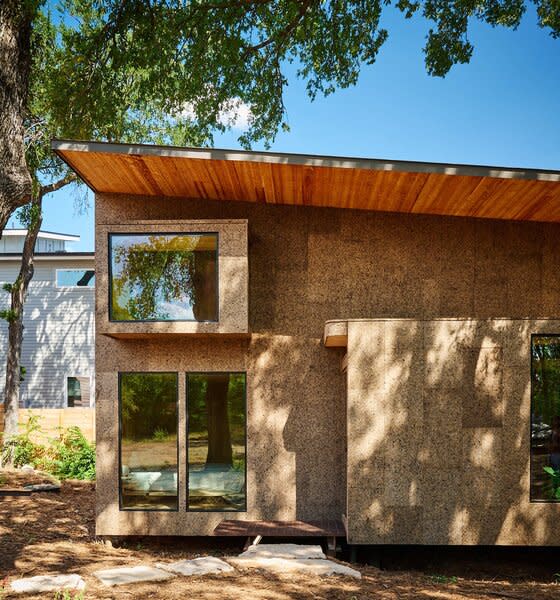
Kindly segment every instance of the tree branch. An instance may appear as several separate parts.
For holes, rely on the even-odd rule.
[[[57,181],[47,185],[41,186],[39,191],[39,195],[42,199],[48,193],[54,192],[71,183],[79,181],[76,175],[71,172],[61,179]]]
[[[244,57],[250,54],[258,51],[274,43],[279,44],[285,42],[289,36],[298,26],[304,19],[308,9],[317,0],[298,0],[300,7],[296,15],[279,34],[270,37],[255,45],[247,47],[244,53]]]

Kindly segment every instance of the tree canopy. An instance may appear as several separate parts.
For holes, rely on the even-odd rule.
[[[523,0],[427,0],[423,2],[404,0],[250,0],[62,0],[58,12],[40,11],[35,22],[31,100],[31,114],[48,117],[53,134],[79,139],[106,139],[114,141],[148,140],[197,145],[211,143],[213,131],[226,129],[223,113],[233,114],[242,102],[251,108],[249,126],[239,139],[245,147],[258,140],[271,141],[280,127],[286,127],[283,97],[286,63],[294,62],[311,98],[356,84],[362,66],[373,63],[389,34],[383,26],[382,13],[387,5],[394,4],[408,18],[421,13],[430,23],[424,49],[426,68],[431,75],[445,76],[454,64],[468,62],[474,52],[468,33],[473,20],[517,28],[528,4]],[[539,25],[556,37],[560,34],[560,5],[555,1],[532,0],[537,8]]]
[[[454,64],[469,62],[473,53],[468,30],[477,19],[493,26],[517,27],[530,3],[536,6],[538,25],[557,38],[560,34],[560,4],[555,0],[440,0],[82,0],[4,0],[5,18],[15,23],[15,33],[22,52],[16,53],[15,88],[22,87],[16,98],[24,127],[21,144],[25,139],[27,166],[37,181],[61,177],[66,168],[50,154],[49,141],[53,137],[131,142],[154,142],[187,145],[211,145],[213,132],[226,130],[242,105],[250,109],[248,126],[238,139],[245,148],[258,141],[271,142],[280,128],[287,127],[283,92],[287,83],[286,66],[294,62],[311,98],[356,84],[362,66],[373,63],[389,34],[383,26],[383,11],[392,4],[407,18],[420,14],[429,22],[424,50],[426,69],[431,75],[445,76]],[[16,151],[10,157],[16,163]]]

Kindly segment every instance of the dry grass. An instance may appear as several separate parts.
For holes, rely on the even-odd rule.
[[[64,482],[60,494],[34,494],[29,497],[6,498],[0,501],[0,572],[5,584],[12,579],[40,574],[77,572],[85,578],[87,586],[85,598],[142,600],[150,598],[228,600],[250,599],[269,600],[311,599],[354,600],[427,600],[495,600],[499,598],[519,600],[560,600],[560,585],[533,581],[529,573],[525,579],[501,576],[499,572],[492,578],[478,576],[471,571],[466,577],[458,576],[456,583],[436,582],[426,574],[413,571],[381,571],[372,567],[359,567],[363,575],[362,581],[337,577],[327,578],[309,577],[281,577],[254,571],[203,577],[177,578],[164,583],[130,585],[116,588],[105,588],[91,575],[95,570],[125,565],[152,564],[158,561],[174,560],[211,552],[220,555],[237,552],[236,542],[210,539],[134,540],[119,547],[112,547],[99,542],[94,535],[94,484],[87,482]],[[4,596],[0,587],[0,598],[12,598],[5,587]],[[53,594],[26,598],[55,598]],[[10,475],[10,482],[23,481]]]

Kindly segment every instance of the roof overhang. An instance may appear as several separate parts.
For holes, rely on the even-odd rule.
[[[314,206],[410,213],[517,220],[560,222],[560,171],[484,166],[418,162],[230,150],[186,148],[132,144],[54,140],[51,147],[95,192],[183,198]]]

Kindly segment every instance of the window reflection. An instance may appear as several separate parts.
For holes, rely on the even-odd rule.
[[[245,373],[203,373],[205,374],[187,374],[188,425],[188,509],[204,511],[242,511],[246,509],[246,460]]]
[[[531,401],[531,500],[541,500],[556,501],[560,500],[560,335],[532,336],[532,372]]]
[[[111,288],[110,318],[114,321],[216,321],[218,317],[217,270],[217,234],[110,234]]]
[[[120,377],[120,425],[121,475],[120,479],[121,501],[121,509],[137,509],[178,510],[177,459],[177,407],[178,379],[176,373],[122,373]]]
[[[57,287],[88,287],[92,288],[95,287],[95,274],[93,269],[82,270],[78,269],[62,269],[56,271],[56,283]]]

